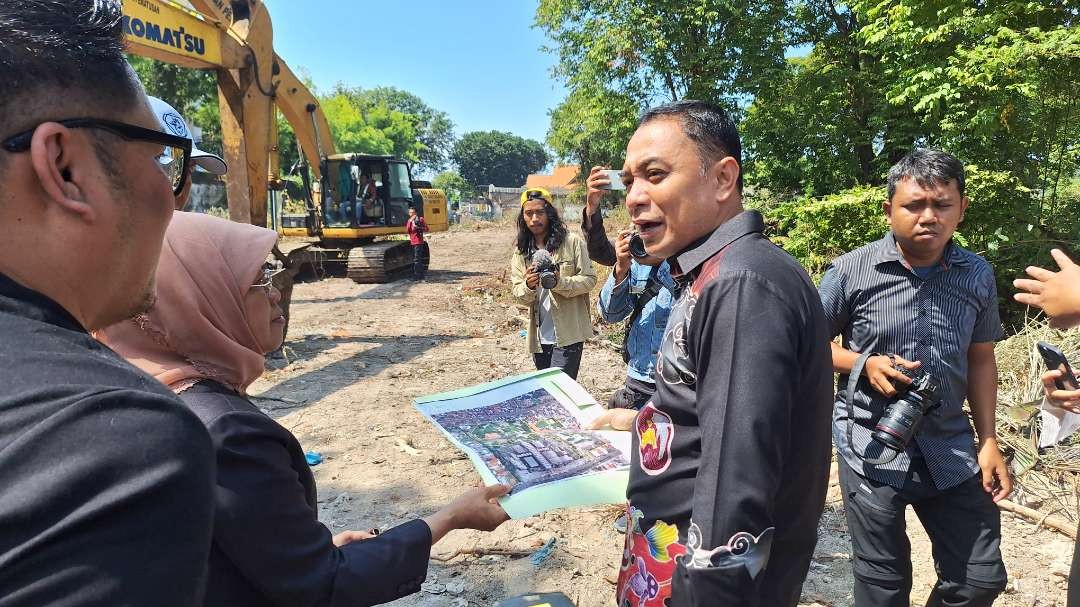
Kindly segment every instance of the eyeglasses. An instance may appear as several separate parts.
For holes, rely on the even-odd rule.
[[[528,200],[535,199],[546,200],[546,196],[544,191],[540,190],[527,190],[526,193],[526,199]]]
[[[85,118],[78,118],[53,121],[69,128],[90,128],[104,130],[130,141],[142,141],[164,145],[163,151],[156,158],[162,170],[170,181],[174,196],[178,196],[183,189],[190,167],[193,140],[125,123],[101,119]],[[4,139],[0,144],[7,152],[18,153],[29,150],[32,138],[37,126]]]
[[[273,288],[273,280],[279,274],[284,271],[284,264],[278,260],[274,261],[265,263],[262,268],[259,278],[259,282],[251,286],[252,289],[259,288],[264,289],[268,298]]]

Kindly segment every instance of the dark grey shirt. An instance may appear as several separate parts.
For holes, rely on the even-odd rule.
[[[854,404],[853,446],[847,443],[846,375],[840,376],[833,416],[833,435],[839,452],[854,469],[866,477],[898,488],[902,487],[910,471],[912,457],[924,457],[934,483],[940,490],[955,486],[979,471],[971,425],[962,407],[967,396],[968,354],[970,344],[995,341],[1003,337],[992,266],[979,256],[950,243],[943,258],[924,281],[901,256],[891,231],[883,238],[835,259],[828,267],[819,287],[825,312],[831,327],[830,336],[842,335],[844,347],[855,352],[893,353],[909,360],[921,360],[923,369],[931,373],[941,387],[942,405],[926,416],[908,450],[889,463],[876,466],[865,464],[852,451],[876,457],[881,449],[871,445],[871,431],[889,399],[874,390],[865,377],[860,379]]]

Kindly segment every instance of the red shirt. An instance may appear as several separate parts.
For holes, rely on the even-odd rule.
[[[424,238],[423,233],[430,231],[423,217],[416,216],[415,218],[410,218],[407,222],[407,232],[410,238],[410,243],[413,245],[418,245],[424,243]]]

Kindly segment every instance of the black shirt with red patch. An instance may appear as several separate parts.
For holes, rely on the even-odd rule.
[[[657,392],[638,416],[633,431],[633,454],[629,487],[630,521],[619,584],[619,605],[637,607],[699,605],[796,606],[816,540],[817,523],[823,508],[828,479],[833,377],[827,325],[816,288],[796,261],[762,235],[764,223],[757,211],[747,211],[723,224],[709,236],[670,260],[683,290],[669,320],[657,364]],[[708,564],[688,567],[695,546]],[[692,522],[695,538],[687,546]]]

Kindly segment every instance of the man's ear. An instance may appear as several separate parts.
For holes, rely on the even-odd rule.
[[[961,209],[960,222],[963,222],[965,217],[966,211],[968,209],[970,201],[967,196],[963,196],[961,200]]]
[[[82,137],[77,137],[70,128],[51,122],[40,125],[33,134],[29,151],[35,175],[48,202],[57,205],[65,211],[79,215],[85,221],[93,221],[95,211],[86,199],[84,190],[81,185],[92,171],[93,155],[88,149],[93,147]]]
[[[738,178],[741,170],[738,162],[734,157],[726,156],[714,164],[713,170],[717,185],[717,197],[718,201],[728,201],[733,195],[738,194]]]
[[[891,201],[887,199],[882,203],[882,209],[884,213],[887,218],[891,218]]]

